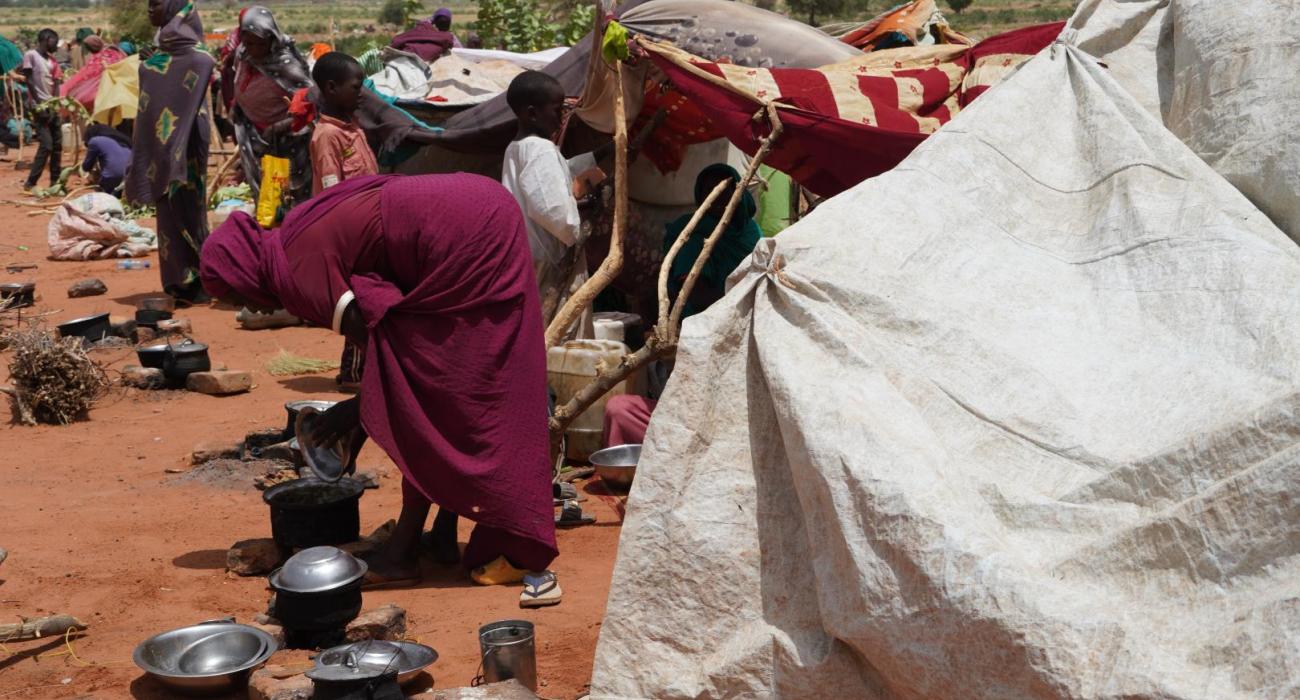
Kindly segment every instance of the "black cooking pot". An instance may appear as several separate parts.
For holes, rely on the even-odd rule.
[[[405,695],[397,681],[397,673],[393,671],[376,677],[347,680],[327,680],[313,677],[313,700],[403,700]]]
[[[0,308],[14,309],[34,306],[34,297],[35,283],[30,281],[25,283],[12,283],[0,284]]]
[[[283,553],[296,549],[324,545],[338,545],[358,541],[360,534],[359,501],[365,487],[356,480],[344,478],[332,483],[309,478],[280,483],[263,492],[263,501],[270,506],[272,537]]]
[[[173,385],[183,384],[190,373],[210,371],[211,363],[208,353],[208,346],[187,339],[178,344],[160,343],[138,348],[137,353],[141,366],[155,368],[162,370],[165,378]]]
[[[147,327],[156,329],[159,320],[169,320],[173,318],[172,311],[151,309],[140,309],[135,312],[135,319],[138,326]]]
[[[286,629],[301,632],[313,632],[343,628],[358,616],[362,607],[361,579],[347,585],[327,591],[306,593],[290,591],[271,585],[276,594],[272,614]]]
[[[87,343],[97,342],[110,334],[111,327],[108,312],[72,320],[58,325],[57,328],[61,337],[65,338],[74,337],[80,337]]]

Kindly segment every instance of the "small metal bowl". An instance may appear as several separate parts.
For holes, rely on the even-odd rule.
[[[296,593],[314,593],[325,592],[341,588],[356,581],[365,575],[368,568],[365,562],[333,546],[316,546],[304,550],[290,557],[283,566],[272,573],[269,578],[270,583],[276,590],[285,590]]]
[[[396,670],[398,683],[403,685],[413,680],[426,668],[438,659],[438,653],[429,646],[407,641],[362,641],[335,647],[325,650],[315,658],[316,668],[356,665],[387,669],[391,668]]]
[[[251,672],[262,665],[277,649],[277,644],[268,633],[250,626],[227,622],[208,622],[163,632],[142,642],[134,649],[133,658],[136,665],[168,688],[183,694],[200,695],[228,693],[244,686]]]
[[[602,480],[613,489],[626,490],[630,488],[634,478],[642,447],[640,444],[625,444],[603,449],[592,454],[588,459]]]
[[[175,312],[175,299],[168,295],[156,295],[140,298],[136,303],[137,309],[142,310]]]

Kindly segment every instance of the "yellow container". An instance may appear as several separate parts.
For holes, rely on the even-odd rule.
[[[557,405],[564,405],[579,391],[595,379],[602,368],[613,369],[629,350],[624,343],[611,340],[575,340],[550,349],[547,356],[548,382],[557,395]],[[568,459],[585,460],[594,452],[600,449],[606,403],[611,396],[621,395],[627,392],[626,382],[620,382],[574,420],[566,432]]]

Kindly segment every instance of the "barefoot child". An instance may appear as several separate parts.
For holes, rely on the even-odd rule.
[[[312,166],[312,196],[317,196],[325,189],[351,178],[379,174],[376,159],[355,116],[360,100],[365,75],[361,65],[349,55],[339,52],[330,52],[321,57],[312,69],[312,77],[322,94],[322,107],[310,141],[310,155]],[[342,387],[353,389],[359,385],[364,357],[360,348],[345,341],[338,382]]]

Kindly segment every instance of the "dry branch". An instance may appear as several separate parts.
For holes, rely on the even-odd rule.
[[[46,617],[26,619],[20,623],[0,624],[0,643],[24,641],[34,639],[64,635],[70,632],[79,633],[87,630],[88,626],[72,616],[60,614]]]
[[[547,348],[554,347],[587,307],[621,272],[623,260],[623,240],[628,210],[627,176],[628,154],[627,125],[623,95],[622,64],[617,62],[613,68],[615,72],[615,112],[614,116],[615,180],[615,205],[609,253],[596,271],[564,304],[546,329],[545,340]]]

